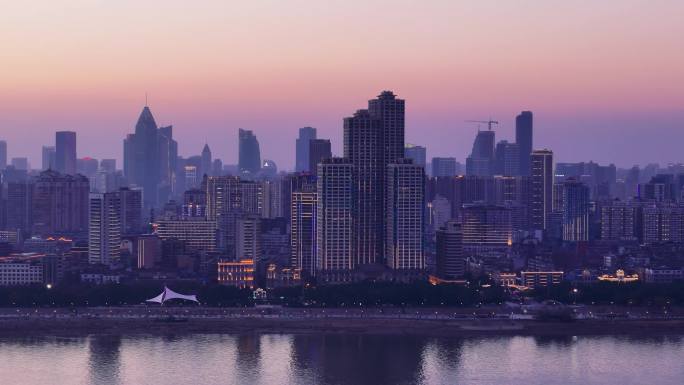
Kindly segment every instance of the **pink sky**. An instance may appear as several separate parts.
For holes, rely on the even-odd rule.
[[[248,2],[170,1],[58,1],[33,4],[18,2],[0,5],[0,137],[8,141],[9,157],[29,155],[34,168],[40,164],[40,146],[54,143],[54,131],[68,129],[78,131],[78,156],[121,158],[123,136],[131,131],[148,92],[152,110],[159,124],[173,124],[182,156],[198,154],[207,139],[215,155],[232,164],[237,160],[237,128],[253,129],[261,142],[262,158],[274,159],[281,168],[290,169],[294,162],[294,141],[298,127],[309,125],[319,128],[319,136],[332,138],[334,151],[341,152],[341,121],[381,91],[390,88],[407,101],[407,141],[428,146],[428,156],[454,156],[463,160],[470,150],[477,127],[462,121],[493,117],[502,121],[496,139],[513,139],[513,117],[522,108],[535,111],[535,147],[551,147],[560,161],[596,160],[626,166],[636,163],[684,161],[680,143],[684,143],[684,1],[641,1],[269,1],[261,0]]]

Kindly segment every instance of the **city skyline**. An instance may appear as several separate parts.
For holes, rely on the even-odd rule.
[[[586,7],[559,3],[477,4],[434,2],[418,9],[407,2],[398,2],[388,11],[382,2],[368,4],[369,11],[382,9],[386,16],[379,20],[354,13],[358,3],[341,3],[331,7],[304,1],[301,6],[206,3],[190,10],[177,3],[147,3],[93,4],[75,1],[66,5],[43,4],[31,9],[19,4],[5,5],[0,28],[8,54],[0,84],[0,124],[10,157],[28,156],[34,167],[40,163],[41,146],[51,145],[55,130],[78,132],[78,157],[116,158],[122,164],[121,149],[105,144],[121,140],[134,124],[146,94],[160,126],[173,125],[181,156],[197,155],[208,141],[214,156],[229,164],[237,164],[236,129],[252,130],[259,138],[264,156],[277,162],[280,169],[293,169],[295,160],[287,143],[294,143],[299,127],[317,127],[319,136],[331,140],[334,155],[342,153],[341,120],[366,96],[388,88],[407,101],[406,142],[427,146],[428,157],[455,157],[463,163],[478,126],[464,120],[493,118],[500,121],[496,138],[514,141],[514,118],[523,109],[535,112],[536,148],[553,148],[559,162],[590,160],[626,167],[636,164],[678,162],[676,143],[683,138],[684,60],[678,37],[684,32],[678,17],[684,9],[679,3],[607,2]],[[144,16],[163,8],[164,29],[144,24]],[[65,11],[62,18],[49,17],[55,11]],[[340,31],[353,35],[342,39]],[[28,135],[37,142],[22,140]]]

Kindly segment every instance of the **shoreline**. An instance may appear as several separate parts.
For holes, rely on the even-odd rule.
[[[81,336],[85,334],[150,335],[181,334],[238,334],[242,333],[291,334],[349,333],[356,334],[390,334],[441,337],[458,337],[499,335],[540,336],[610,335],[684,335],[684,319],[614,320],[577,320],[569,322],[552,321],[487,319],[477,320],[449,320],[373,318],[321,318],[279,319],[255,317],[244,317],[209,319],[178,319],[174,322],[169,322],[163,317],[154,316],[149,318],[71,318],[0,318],[0,337],[27,335]]]

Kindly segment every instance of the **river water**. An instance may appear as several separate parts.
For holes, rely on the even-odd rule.
[[[123,336],[86,336],[74,338],[42,337],[0,338],[0,383],[10,385],[130,384],[134,385],[221,384],[518,384],[532,385],[539,384],[684,384],[684,337],[570,337],[564,338],[514,337],[441,338],[395,335],[341,334],[246,334],[242,335]]]

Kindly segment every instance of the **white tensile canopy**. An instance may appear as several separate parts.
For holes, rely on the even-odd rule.
[[[153,298],[147,300],[146,302],[153,302],[162,304],[167,301],[173,299],[180,299],[187,300],[199,303],[195,295],[185,295],[177,293],[165,286],[163,292],[157,296]]]

